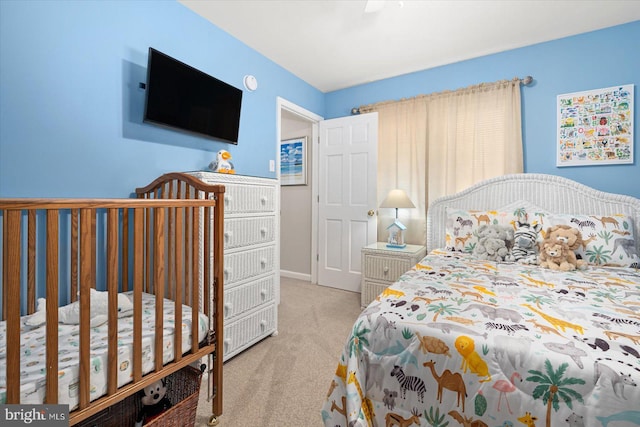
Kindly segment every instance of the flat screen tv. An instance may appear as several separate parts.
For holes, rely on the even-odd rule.
[[[143,121],[165,127],[184,131],[198,135],[230,143],[237,144],[241,109],[242,95],[241,90],[177,60],[153,48],[149,48],[147,75],[145,108]]]

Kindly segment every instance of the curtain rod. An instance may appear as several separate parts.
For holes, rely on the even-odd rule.
[[[532,76],[529,75],[522,78],[517,77],[512,80],[519,81],[522,85],[526,86],[530,85],[533,81],[534,80]],[[354,115],[360,114],[360,107],[355,107],[351,109],[351,114]]]

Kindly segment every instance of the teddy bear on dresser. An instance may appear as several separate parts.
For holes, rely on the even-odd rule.
[[[512,261],[512,257],[510,251],[513,246],[514,233],[512,229],[508,227],[494,224],[488,225],[484,224],[477,229],[478,242],[471,253],[477,258],[485,260],[498,261]]]

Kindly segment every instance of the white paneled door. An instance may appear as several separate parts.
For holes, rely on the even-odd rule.
[[[360,115],[320,121],[319,154],[318,253],[318,281],[320,285],[333,287],[356,292],[360,292],[361,274],[361,248],[377,240],[376,214],[377,140],[378,127],[377,112]]]

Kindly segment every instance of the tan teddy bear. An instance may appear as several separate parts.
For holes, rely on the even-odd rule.
[[[573,254],[573,251],[569,249],[566,243],[559,241],[546,240],[540,244],[540,254],[539,256],[540,266],[554,270],[569,271],[575,270],[576,266],[575,262],[571,263],[569,254]],[[575,261],[575,253],[573,258]]]
[[[575,252],[583,243],[581,232],[577,228],[567,225],[557,225],[555,226],[549,227],[545,233],[545,241],[557,242],[561,242],[565,243],[570,251],[568,255],[568,262],[575,265],[579,269],[584,269],[587,265],[586,261],[577,259]]]

